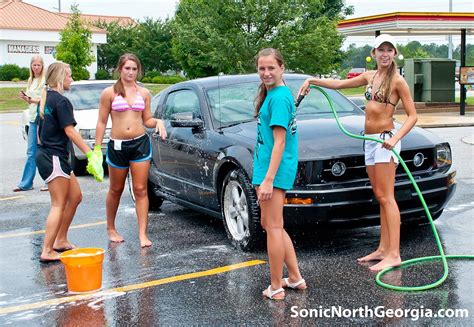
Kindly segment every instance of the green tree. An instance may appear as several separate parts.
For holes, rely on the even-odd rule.
[[[137,42],[136,43],[137,35],[137,30],[135,26],[131,24],[129,25],[121,26],[115,22],[110,23],[100,22],[95,26],[107,30],[107,43],[98,46],[98,68],[111,72],[115,69],[121,55],[128,52],[134,53]]]
[[[114,22],[110,23],[100,22],[96,26],[107,30],[107,43],[98,46],[98,67],[106,70],[110,72],[115,68],[119,58],[123,54],[129,52],[136,54],[140,59],[145,73],[149,71],[156,71],[163,72],[171,69],[176,70],[179,68],[171,52],[171,42],[172,36],[171,29],[171,25],[168,20],[162,21],[149,18],[145,18],[145,20],[136,24],[122,26]]]
[[[171,29],[171,25],[169,20],[162,21],[149,18],[145,18],[145,21],[139,23],[136,27],[137,30],[135,34],[136,37],[133,41],[135,52],[140,59],[145,72],[153,70],[164,72],[168,70],[177,70],[178,66],[172,54],[171,47],[171,42],[172,36]]]
[[[342,59],[340,49],[342,38],[336,31],[336,23],[342,17],[340,11],[345,8],[342,0],[331,1],[327,0],[294,0],[290,1],[250,0],[181,0],[178,6],[173,24],[173,54],[184,70],[192,77],[214,75],[220,72],[229,73],[255,72],[254,58],[260,49],[271,46],[281,50],[286,60],[286,68],[294,71],[312,73],[327,73],[336,67]],[[343,13],[351,12],[351,7],[347,7]]]
[[[77,5],[72,5],[71,8],[72,14],[64,30],[60,31],[60,41],[56,48],[55,58],[69,64],[71,68],[73,80],[89,79],[89,73],[86,68],[94,61],[94,57],[91,53],[92,42],[91,44],[92,32],[83,22],[80,17],[80,12]]]

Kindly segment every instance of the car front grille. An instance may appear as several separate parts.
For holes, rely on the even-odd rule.
[[[351,157],[346,157],[330,159],[320,161],[302,162],[299,163],[297,176],[295,184],[300,186],[310,184],[322,184],[334,182],[346,182],[360,180],[368,180],[366,169],[364,156],[353,156]],[[434,148],[424,148],[426,149],[407,150],[400,153],[407,166],[411,172],[418,172],[432,170],[434,163]],[[345,168],[345,172],[339,176],[335,176],[332,171],[333,165],[339,162],[344,164]],[[417,168],[414,163],[414,156],[417,154],[422,154],[424,158],[423,162]],[[397,168],[396,175],[402,177],[406,174],[401,164]]]

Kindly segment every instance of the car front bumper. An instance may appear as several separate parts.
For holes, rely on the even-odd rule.
[[[286,195],[287,198],[313,199],[311,204],[285,204],[284,209],[285,225],[324,224],[338,224],[362,226],[376,225],[380,223],[380,211],[379,204],[375,198],[371,186],[367,181],[358,185],[353,185],[349,187],[342,187],[340,183],[322,188],[320,187],[310,190],[297,189],[289,190]],[[415,176],[415,180],[423,196],[433,218],[437,218],[453,195],[457,185],[454,180],[455,170],[447,173],[434,173]],[[426,213],[416,192],[409,179],[406,177],[395,182],[395,195],[400,212],[402,222],[420,221],[424,219],[428,222]]]

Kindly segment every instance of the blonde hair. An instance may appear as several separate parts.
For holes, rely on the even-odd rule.
[[[284,60],[282,55],[279,50],[272,48],[267,48],[260,50],[256,57],[255,62],[258,69],[258,61],[260,57],[272,55],[280,66],[280,67],[284,65]],[[257,117],[259,113],[259,111],[267,95],[267,90],[263,82],[259,86],[258,93],[256,97],[254,102],[255,104],[255,116]]]
[[[67,70],[70,69],[69,65],[60,61],[58,61],[51,64],[48,68],[46,74],[46,79],[45,84],[43,88],[40,103],[40,115],[41,119],[44,119],[44,109],[46,102],[47,92],[47,88],[57,88],[61,94],[64,90],[63,84],[67,74]]]
[[[380,90],[382,99],[384,103],[388,103],[390,100],[391,95],[392,91],[392,83],[395,76],[397,72],[397,66],[395,60],[392,60],[392,62],[386,73],[385,77],[384,77],[380,86]],[[395,53],[397,53],[397,50],[394,46],[394,45],[389,42],[386,42],[395,49]],[[372,49],[372,54],[375,59],[375,49],[376,48]]]
[[[45,77],[44,61],[42,57],[39,55],[34,55],[31,59],[30,63],[29,72],[30,73],[28,81],[28,88],[30,87],[35,77],[32,67],[33,62],[37,60],[41,62],[42,67],[39,79],[40,79],[40,83],[42,81],[44,81]]]
[[[116,71],[120,73],[121,70],[125,64],[128,60],[135,62],[137,64],[137,68],[138,72],[137,78],[138,80],[141,76],[141,65],[140,61],[137,56],[131,53],[124,53],[119,59],[117,66]],[[114,83],[113,90],[114,88],[114,93],[120,95],[125,98],[126,96],[126,92],[121,79],[119,76],[118,81]]]

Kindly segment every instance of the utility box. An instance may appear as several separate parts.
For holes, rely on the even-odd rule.
[[[427,58],[419,59],[405,59],[405,78],[410,89],[411,95],[415,102],[455,102],[455,60],[431,58]]]

